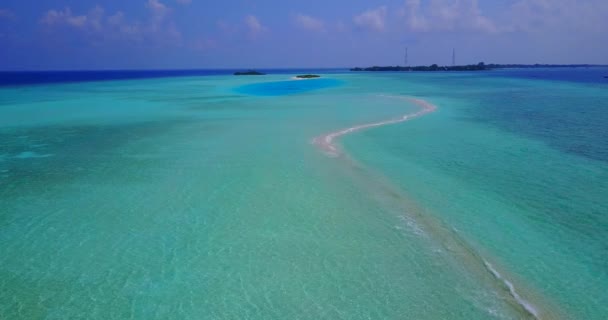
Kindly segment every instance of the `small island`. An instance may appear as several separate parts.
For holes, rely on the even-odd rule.
[[[236,72],[233,74],[238,76],[242,75],[264,75],[266,74],[258,71],[252,70],[247,70],[249,71],[240,72]]]
[[[320,76],[318,75],[310,74],[307,74],[303,75],[297,75],[296,78],[303,79],[319,78]]]

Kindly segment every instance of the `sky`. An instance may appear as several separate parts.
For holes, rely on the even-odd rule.
[[[452,49],[456,50],[456,64],[484,63],[545,63],[568,64],[575,63],[608,64],[608,0],[312,0],[300,1],[278,0],[46,0],[0,0],[0,70],[58,70],[224,68],[347,67],[381,65],[404,65],[404,48],[408,48],[408,65],[452,64]]]

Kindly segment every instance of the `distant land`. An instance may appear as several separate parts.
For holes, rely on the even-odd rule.
[[[297,75],[296,78],[305,79],[317,78],[321,77],[319,75],[311,74],[307,74],[303,75]]]
[[[355,68],[351,68],[350,71],[422,71],[426,72],[439,71],[482,71],[496,69],[519,68],[553,68],[594,67],[599,65],[581,64],[562,65],[548,64],[486,64],[481,62],[477,64],[454,66],[440,66],[436,64],[428,66],[416,66],[412,67],[396,66],[376,66],[364,68],[357,67]]]
[[[235,72],[234,75],[264,75],[266,74],[258,71],[253,70],[249,70],[247,71],[243,71],[245,72],[239,71],[241,72]]]

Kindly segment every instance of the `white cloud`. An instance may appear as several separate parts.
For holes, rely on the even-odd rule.
[[[0,8],[0,19],[13,19],[17,16],[12,11],[8,9],[4,9]]]
[[[245,24],[249,32],[250,37],[254,38],[258,36],[260,34],[268,30],[268,28],[263,25],[262,24],[256,16],[252,15],[249,15],[245,17]]]
[[[102,27],[102,20],[104,16],[104,9],[97,5],[86,14],[80,15],[74,15],[69,7],[62,10],[50,10],[41,18],[40,22],[49,26],[60,25],[66,25],[81,29],[100,30]]]
[[[297,14],[294,18],[294,23],[298,26],[304,29],[310,30],[312,31],[321,32],[325,31],[325,29],[324,22],[320,20],[310,16],[302,14]]]
[[[419,0],[406,0],[400,14],[405,20],[406,25],[409,30],[418,32],[439,31],[470,31],[488,33],[494,33],[499,31],[494,21],[484,15],[478,5],[478,0],[431,0],[426,6]]]
[[[369,10],[362,13],[358,15],[353,18],[353,22],[359,27],[373,31],[385,31],[385,20],[387,13],[387,6],[382,6],[375,9]]]
[[[51,26],[61,24],[67,24],[76,27],[82,27],[85,25],[87,17],[83,15],[75,16],[72,13],[70,8],[66,8],[63,10],[50,10],[44,15],[40,21],[44,24]]]
[[[421,0],[406,0],[404,8],[401,13],[402,16],[406,16],[406,23],[411,30],[416,31],[428,31],[429,27],[427,19],[421,12]]]
[[[122,11],[118,11],[113,15],[109,16],[107,19],[108,24],[113,25],[115,26],[124,24],[125,20],[125,15]]]
[[[79,31],[90,40],[91,44],[98,45],[105,41],[114,40],[124,40],[157,44],[177,44],[181,42],[181,34],[173,22],[168,17],[171,10],[165,5],[157,0],[148,0],[146,6],[150,11],[149,20],[144,23],[137,21],[129,21],[123,12],[119,11],[111,15],[106,15],[105,10],[98,5],[85,14],[74,14],[69,7],[62,10],[50,10],[45,13],[40,20],[40,23],[48,26],[47,30],[53,32],[53,28],[64,27],[75,29]]]
[[[160,23],[167,17],[170,12],[170,9],[164,4],[158,0],[148,0],[146,6],[150,11],[155,22],[156,23]]]
[[[484,14],[477,0],[431,0],[427,1],[415,0],[405,0],[399,15],[404,18],[407,29],[416,32],[476,32],[488,34],[510,32],[532,32],[549,34],[559,32],[569,34],[573,31],[595,33],[608,29],[608,1],[604,0],[515,0],[501,12],[491,17]]]
[[[252,16],[254,15],[250,15],[245,18],[245,22],[250,31],[255,32],[253,33],[261,32],[263,29],[263,27],[257,18],[258,17]]]
[[[575,31],[582,32],[604,32],[608,27],[608,1],[602,0],[589,0],[585,1],[567,0],[518,0],[511,7],[504,22],[511,30],[518,31],[536,32],[543,31],[547,32],[556,31],[563,31],[570,32]]]

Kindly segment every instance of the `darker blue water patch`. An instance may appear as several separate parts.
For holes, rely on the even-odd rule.
[[[235,91],[242,94],[261,96],[280,96],[308,92],[321,89],[334,87],[342,85],[343,81],[327,78],[318,78],[320,79],[296,80],[281,81],[269,82],[264,82],[249,84],[235,88]]]
[[[185,70],[103,70],[81,71],[0,71],[0,87],[7,86],[19,86],[41,84],[64,83],[99,81],[128,80],[137,79],[147,79],[171,77],[192,77],[222,75],[231,75],[237,71],[245,71],[242,69],[189,69]],[[322,73],[326,74],[347,72],[347,69],[259,69],[257,70],[269,74],[289,74]]]
[[[564,67],[560,68],[516,69],[499,69],[491,71],[488,74],[493,76],[532,79],[574,82],[592,84],[608,85],[608,67],[604,66],[595,66],[591,67],[580,67],[572,68]]]
[[[231,70],[103,70],[101,71],[38,71],[0,72],[0,86],[18,86],[40,84],[65,83],[100,81],[124,80],[172,77],[202,76],[230,74]]]
[[[489,123],[512,132],[541,140],[549,145],[562,151],[601,161],[608,162],[608,108],[608,91],[597,90],[606,86],[602,75],[608,73],[608,68],[596,68],[592,69],[526,70],[501,73],[502,77],[574,82],[583,84],[579,87],[570,87],[553,90],[550,82],[544,82],[544,87],[527,85],[513,86],[506,90],[498,90],[492,94],[477,97],[480,107],[474,110],[474,118],[484,123]]]
[[[394,77],[416,77],[417,82],[428,84],[429,88],[442,88],[442,92],[414,92],[414,95],[442,95],[467,101],[471,101],[466,110],[468,120],[490,125],[525,137],[540,141],[562,152],[608,163],[608,85],[608,67],[590,67],[588,68],[554,68],[494,70],[486,72],[456,73],[419,73],[415,75],[408,73],[394,75]]]

